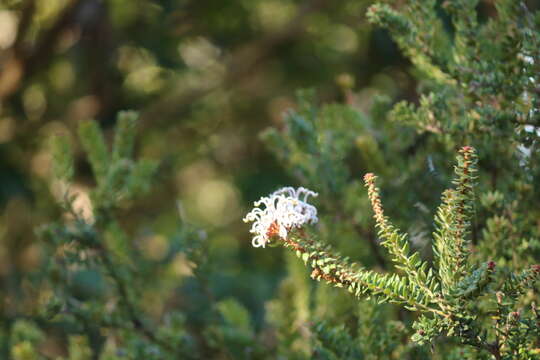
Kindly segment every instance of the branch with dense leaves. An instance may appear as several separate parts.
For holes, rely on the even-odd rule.
[[[519,312],[511,309],[526,290],[531,290],[540,273],[536,265],[518,275],[511,275],[498,290],[513,300],[501,307],[502,302],[498,301],[500,313],[508,319],[504,325],[506,332],[502,337],[499,329],[502,325],[498,324],[496,330],[485,326],[483,316],[476,304],[479,297],[494,294],[495,278],[499,274],[496,270],[496,262],[490,261],[476,265],[469,260],[470,244],[467,237],[474,212],[474,185],[476,181],[476,153],[474,148],[466,146],[459,150],[455,172],[454,189],[446,190],[435,218],[434,249],[436,269],[421,259],[418,252],[412,252],[407,236],[392,224],[384,212],[375,175],[368,173],[364,178],[382,246],[387,249],[399,273],[378,273],[364,268],[333,251],[331,247],[317,240],[305,230],[305,225],[317,223],[317,209],[307,202],[307,195],[318,195],[304,188],[284,188],[254,203],[255,207],[243,220],[253,222],[254,246],[281,245],[293,251],[311,270],[311,277],[318,281],[322,280],[333,286],[346,289],[359,298],[374,297],[379,303],[386,302],[395,303],[422,314],[413,326],[418,330],[413,339],[419,343],[432,342],[441,335],[457,338],[461,342],[490,353],[497,359],[502,359],[503,354],[510,353],[529,343],[530,336],[524,336],[519,329]],[[524,330],[531,334],[538,330],[533,325]],[[534,318],[529,318],[527,324],[535,324]],[[493,336],[497,337],[496,341],[489,341]]]

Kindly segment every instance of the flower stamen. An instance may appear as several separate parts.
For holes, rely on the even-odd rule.
[[[285,187],[276,191],[267,197],[263,197],[254,203],[255,208],[250,211],[243,220],[246,222],[253,222],[250,232],[254,234],[252,245],[255,247],[264,247],[273,238],[278,237],[286,240],[288,232],[294,228],[301,228],[305,223],[313,224],[318,221],[317,214],[317,210],[314,206],[307,203],[308,196],[317,196],[317,193],[301,187],[297,189],[290,187]]]

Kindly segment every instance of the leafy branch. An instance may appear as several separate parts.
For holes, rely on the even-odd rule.
[[[530,334],[538,332],[533,317],[526,320],[527,327],[520,330],[524,320],[519,312],[509,309],[519,303],[517,299],[533,286],[540,277],[540,267],[536,265],[518,275],[510,274],[505,282],[497,284],[493,281],[497,274],[495,261],[488,261],[476,266],[469,258],[470,242],[467,237],[470,231],[471,219],[474,215],[474,185],[476,181],[476,149],[465,145],[459,151],[455,168],[454,188],[446,190],[435,218],[436,229],[433,235],[433,241],[436,269],[420,258],[419,252],[412,252],[406,234],[402,234],[385,215],[376,182],[376,176],[369,173],[364,178],[382,246],[388,250],[397,269],[404,273],[379,273],[366,269],[333,251],[329,245],[325,245],[306,232],[303,227],[304,221],[286,225],[280,220],[307,213],[305,209],[314,211],[312,205],[291,197],[267,198],[265,202],[276,205],[276,210],[253,210],[257,215],[256,230],[265,223],[271,224],[268,230],[262,229],[269,242],[277,238],[282,245],[291,250],[312,269],[311,277],[318,281],[323,280],[336,287],[344,288],[359,298],[374,297],[379,303],[388,302],[402,305],[408,310],[420,312],[422,316],[413,325],[418,331],[412,338],[419,343],[431,342],[441,335],[457,338],[461,342],[488,352],[496,359],[502,359],[504,354],[511,354],[527,344],[528,335],[524,335],[523,330]],[[503,309],[499,306],[499,313],[505,315],[507,320],[503,325],[499,322],[495,328],[486,328],[483,319],[486,314],[478,313],[478,307],[474,305],[479,297],[494,293],[499,294],[496,298],[500,306],[503,294],[513,300]],[[298,207],[285,212],[280,212],[280,202],[290,202]],[[285,236],[279,231],[284,225],[288,231]]]

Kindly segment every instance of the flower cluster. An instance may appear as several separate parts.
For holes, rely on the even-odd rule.
[[[278,236],[285,240],[289,231],[293,228],[299,228],[308,223],[313,224],[318,221],[317,214],[317,210],[314,206],[307,203],[308,196],[312,196],[316,197],[318,194],[302,187],[295,189],[291,187],[285,187],[276,191],[267,197],[263,197],[254,203],[255,208],[246,215],[243,222],[254,222],[250,231],[254,236],[252,242],[253,247],[265,247],[266,243],[274,236]],[[259,207],[264,204],[264,208]]]

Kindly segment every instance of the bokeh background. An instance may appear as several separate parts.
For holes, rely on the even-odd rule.
[[[78,123],[91,118],[98,121],[110,141],[118,110],[131,109],[140,112],[136,148],[137,155],[160,161],[156,184],[142,200],[126,208],[121,223],[149,264],[164,262],[172,250],[168,239],[182,223],[195,227],[206,240],[212,276],[208,279],[215,300],[234,298],[253,314],[256,328],[262,328],[266,302],[272,298],[285,272],[282,249],[252,249],[248,225],[241,221],[255,199],[285,185],[299,185],[260,141],[260,132],[269,127],[282,128],[284,112],[297,106],[295,94],[298,89],[314,87],[319,102],[347,103],[368,117],[375,97],[383,94],[392,102],[417,99],[418,83],[410,63],[403,57],[386,32],[372,27],[366,20],[365,11],[372,2],[363,0],[326,1],[322,0],[162,0],[0,0],[0,249],[1,315],[4,322],[35,310],[40,304],[34,288],[23,279],[40,270],[47,259],[34,229],[61,216],[51,184],[51,156],[49,140],[54,134],[68,135],[76,146],[76,207],[92,219],[88,193],[93,184],[92,172],[75,136]],[[141,300],[150,314],[159,314],[170,308],[184,309],[194,325],[204,313],[205,301],[194,300],[200,291],[185,257],[179,254],[162,278],[168,280],[158,289],[150,287]],[[491,0],[479,4],[480,16],[489,17],[495,11]],[[440,195],[438,191],[414,195],[435,203]],[[59,340],[48,345],[51,353],[62,353],[63,345]],[[356,247],[369,246],[360,239]],[[424,172],[429,173],[429,164],[424,163]]]

